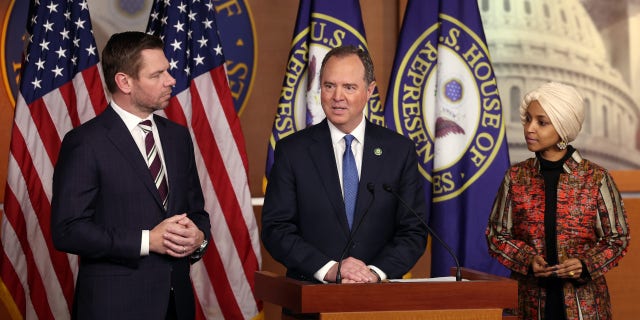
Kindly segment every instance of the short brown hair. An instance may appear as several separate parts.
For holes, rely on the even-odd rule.
[[[112,93],[118,89],[114,78],[116,73],[122,72],[136,79],[142,63],[140,56],[141,51],[148,49],[163,49],[163,42],[159,37],[142,32],[134,31],[126,31],[128,32],[117,33],[112,35],[105,46],[102,52],[102,67],[107,89]]]
[[[369,54],[365,51],[353,45],[345,45],[347,46],[342,46],[331,49],[325,56],[322,62],[320,73],[320,78],[322,78],[322,74],[324,70],[326,64],[328,60],[332,57],[344,57],[350,55],[356,55],[361,61],[364,67],[365,71],[365,81],[367,85],[371,84],[375,79],[374,68],[372,60]]]

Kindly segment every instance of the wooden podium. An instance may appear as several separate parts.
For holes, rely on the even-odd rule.
[[[257,271],[255,281],[256,297],[264,301],[278,305],[297,313],[318,313],[320,319],[338,320],[371,319],[503,319],[503,308],[516,309],[518,304],[517,295],[517,281],[469,269],[462,268],[462,277],[469,281],[428,282],[385,282],[377,284],[319,284],[294,280],[268,271]]]

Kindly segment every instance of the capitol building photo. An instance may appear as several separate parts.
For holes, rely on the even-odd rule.
[[[581,92],[585,100],[585,122],[577,140],[572,143],[587,158],[611,170],[640,169],[640,0],[605,1],[583,0],[478,0],[479,7],[504,109],[510,157],[512,164],[532,156],[525,143],[518,109],[523,95],[543,83],[550,81],[558,81],[573,85]]]

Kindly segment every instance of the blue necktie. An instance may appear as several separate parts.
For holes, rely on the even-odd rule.
[[[349,226],[351,228],[353,221],[358,190],[359,178],[354,155],[352,151],[351,143],[355,137],[349,134],[344,136],[345,144],[345,151],[343,157],[342,167],[344,195],[345,209]]]

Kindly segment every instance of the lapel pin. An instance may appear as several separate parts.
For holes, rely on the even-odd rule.
[[[379,148],[375,148],[374,150],[374,154],[377,156],[383,155],[382,154],[382,149],[378,147]]]

